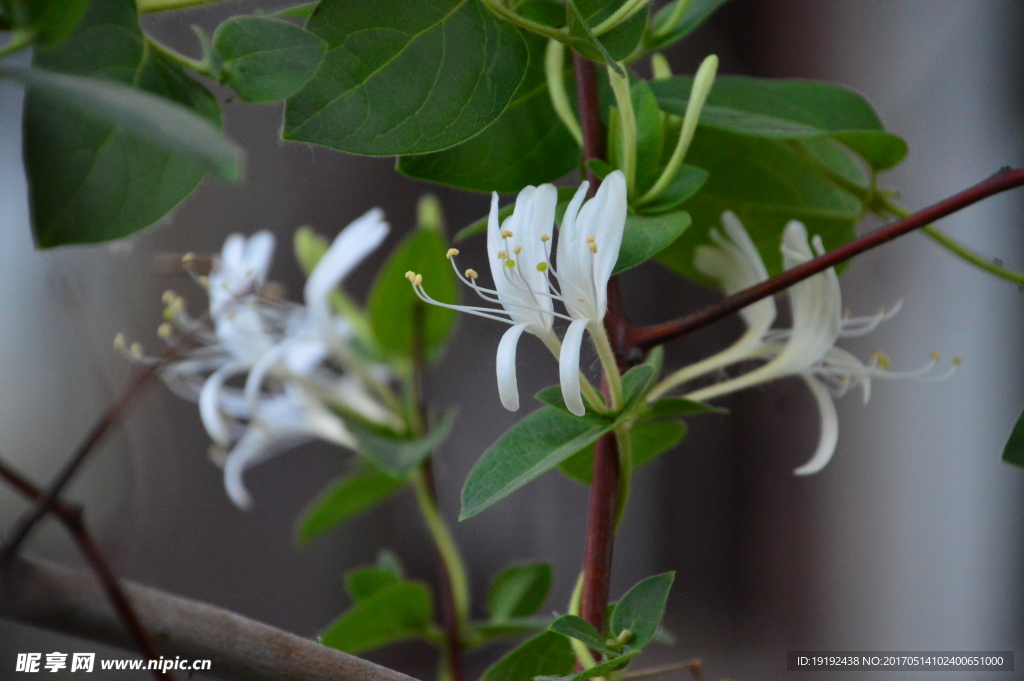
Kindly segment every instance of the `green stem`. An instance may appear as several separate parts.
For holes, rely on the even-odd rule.
[[[620,481],[614,528],[617,533],[620,526],[626,510],[630,494],[632,473],[632,444],[630,434],[632,422],[628,421],[615,427],[615,435],[618,446],[620,473]]]
[[[36,37],[36,31],[29,29],[18,29],[13,32],[8,42],[0,48],[0,58],[2,58],[20,51],[30,46]]]
[[[628,195],[632,195],[634,191],[636,168],[636,154],[637,126],[632,101],[628,75],[623,71],[621,76],[608,64],[608,76],[616,101],[620,126],[620,161],[625,177]]]
[[[599,36],[609,31],[628,19],[649,4],[650,0],[627,0],[609,17],[592,29],[594,35]]]
[[[585,669],[589,669],[597,664],[596,660],[587,646],[582,642],[576,639],[570,638],[570,644],[581,666]],[[568,611],[570,615],[580,616],[582,596],[585,579],[585,572],[581,570],[575,584],[570,600]]]
[[[481,0],[482,4],[495,14],[509,22],[531,31],[552,39],[563,41],[568,37],[566,32],[525,18],[519,15],[505,7],[499,1],[493,0]]]
[[[182,9],[224,1],[222,0],[136,0],[137,8],[139,14],[150,13]]]
[[[470,606],[468,579],[464,565],[456,544],[441,516],[428,482],[425,471],[422,466],[413,471],[411,478],[420,511],[448,572],[456,611],[460,624],[463,625],[468,621]]]
[[[597,323],[591,323],[587,327],[596,349],[604,371],[607,377],[612,410],[616,411],[623,406],[623,394],[621,376],[618,369],[616,358],[603,324]]]
[[[946,234],[933,225],[927,225],[921,229],[926,234],[952,253],[969,263],[996,276],[1019,285],[1024,285],[1024,274],[997,265],[986,258],[970,249]],[[884,209],[895,217],[904,218],[909,216],[910,212],[891,202],[888,198],[882,197],[881,201]]]
[[[663,38],[673,32],[682,19],[692,0],[677,0],[675,7],[672,13],[660,29],[653,34],[655,39]]]
[[[213,77],[208,64],[204,61],[195,60],[185,56],[160,43],[146,35],[145,41],[148,48],[168,59],[198,74],[209,77]]]
[[[564,65],[565,45],[557,40],[549,39],[545,54],[545,72],[549,95],[552,106],[559,118],[579,145],[583,145],[582,131],[569,102],[564,81]]]

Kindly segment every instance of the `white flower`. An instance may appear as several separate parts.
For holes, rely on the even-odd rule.
[[[875,352],[867,364],[834,344],[838,338],[865,335],[897,313],[901,302],[890,311],[881,310],[874,316],[850,317],[843,314],[839,284],[832,268],[792,286],[788,292],[794,325],[789,329],[769,330],[776,316],[775,303],[769,298],[748,306],[740,313],[747,326],[747,332],[731,347],[698,363],[682,368],[663,382],[648,398],[652,401],[679,385],[722,368],[748,360],[763,360],[767,362],[745,374],[687,393],[686,398],[703,401],[787,376],[798,376],[808,385],[817,404],[821,419],[821,431],[816,451],[808,462],[794,471],[798,476],[819,472],[832,458],[838,439],[838,420],[833,398],[841,397],[852,387],[861,386],[865,403],[870,395],[870,379],[923,378],[939,363],[939,356],[933,352],[929,363],[914,372],[888,371],[888,359]],[[728,212],[721,217],[727,238],[715,231],[710,234],[714,245],[699,247],[695,253],[695,266],[708,277],[718,282],[727,293],[733,293],[767,279],[767,272],[753,243],[736,216]],[[792,220],[784,230],[782,248],[784,264],[788,270],[825,252],[820,238],[815,236],[809,245],[805,226]],[[936,379],[948,377],[960,362],[955,358],[951,370]]]

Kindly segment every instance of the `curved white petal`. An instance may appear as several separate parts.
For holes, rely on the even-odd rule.
[[[595,321],[603,320],[607,305],[607,284],[618,258],[622,242],[627,214],[627,194],[625,178],[621,170],[616,170],[605,178],[597,194],[606,193],[601,205],[601,213],[595,217],[597,221],[593,228],[597,252],[594,256],[594,276],[597,299],[594,304],[598,314]]]
[[[199,409],[202,422],[213,442],[225,448],[231,441],[227,425],[221,415],[220,404],[221,390],[226,379],[244,369],[244,365],[236,362],[230,362],[216,370],[205,382],[200,392],[199,399]]]
[[[518,392],[516,370],[516,356],[517,344],[521,335],[528,325],[524,324],[518,324],[509,328],[503,335],[499,344],[496,357],[496,372],[500,399],[503,406],[510,411],[517,411],[520,405]]]
[[[590,320],[576,320],[570,324],[563,339],[559,360],[560,381],[562,390],[563,399],[570,412],[578,416],[583,416],[585,412],[585,406],[581,396],[580,379],[580,354],[583,335]]]
[[[275,246],[275,238],[273,234],[264,230],[251,235],[246,241],[242,256],[243,273],[252,277],[261,284],[265,282],[271,263]]]
[[[825,385],[807,373],[800,375],[810,389],[816,401],[821,418],[821,427],[819,441],[816,451],[808,462],[794,470],[795,475],[803,476],[814,474],[820,471],[828,464],[834,453],[838,440],[838,419],[835,405],[829,392]]]
[[[253,501],[244,484],[243,475],[246,470],[268,459],[281,452],[309,441],[312,437],[300,432],[283,432],[277,433],[266,430],[256,425],[251,425],[242,438],[229,454],[224,464],[224,481],[227,494],[234,504],[244,510],[251,508]]]

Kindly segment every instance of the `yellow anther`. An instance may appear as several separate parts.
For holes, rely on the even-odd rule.
[[[963,359],[959,356],[955,356],[952,361],[952,365],[959,367],[962,363]]]
[[[210,282],[209,276],[202,275],[196,278],[196,281],[204,288],[209,290]]]
[[[454,248],[449,248],[451,249],[448,249],[446,254],[446,258],[450,260],[456,256],[459,255],[459,250]]]
[[[942,361],[941,360],[941,356],[939,352],[937,351],[932,351],[930,354],[931,359],[936,362]]]
[[[166,340],[173,336],[174,332],[174,327],[169,323],[165,322],[160,324],[157,330],[157,334],[160,339]]]
[[[592,242],[589,245],[590,252],[596,254],[598,249],[596,243]]]
[[[144,351],[143,347],[140,342],[132,343],[129,350],[132,356],[136,358],[142,358]]]
[[[475,270],[471,269],[467,269],[465,272],[465,276],[469,279],[474,280],[478,278],[478,274]]]
[[[545,272],[547,271],[549,266],[547,262],[539,262],[536,267],[537,271],[541,272]]]
[[[521,246],[516,245],[513,249],[514,254],[518,255],[519,254],[520,254],[522,249]]]
[[[118,333],[115,337],[113,343],[114,349],[120,351],[124,350],[127,345],[125,335],[122,333]]]
[[[547,234],[543,234],[539,237],[542,242],[546,242],[550,240],[550,236]]]
[[[509,230],[503,230],[501,233],[501,238],[505,239],[513,237],[513,233]]]
[[[414,281],[415,275],[416,274],[412,271],[408,271],[404,274],[405,278],[411,282]]]
[[[162,302],[166,305],[171,303],[180,296],[173,290],[166,290],[162,295]]]
[[[197,256],[194,252],[186,252],[182,257],[182,264],[187,265],[191,263],[196,260]]]
[[[499,251],[497,254],[497,258],[501,260],[504,260],[509,257],[506,251]]]
[[[421,274],[416,274],[414,278],[413,282],[415,286],[420,286],[422,285],[423,277]]]
[[[890,360],[887,355],[886,355],[880,351],[875,351],[869,356],[874,362],[877,367],[884,369],[888,369],[890,365]]]
[[[505,262],[506,267],[510,268],[510,269],[515,267],[515,261],[511,259],[507,259]]]
[[[587,243],[595,243],[595,237],[593,236],[588,236],[586,239]]]

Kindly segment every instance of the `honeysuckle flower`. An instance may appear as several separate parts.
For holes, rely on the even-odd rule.
[[[653,391],[649,399],[656,399],[669,390],[695,378],[743,361],[760,360],[767,363],[736,377],[687,393],[689,399],[704,401],[786,376],[797,376],[807,384],[816,402],[822,420],[818,446],[808,462],[794,471],[798,476],[819,472],[831,459],[838,441],[838,420],[834,400],[855,387],[861,387],[865,403],[870,398],[871,379],[940,379],[948,377],[960,363],[957,357],[947,373],[928,376],[941,360],[937,353],[932,353],[930,362],[915,371],[890,372],[888,359],[880,353],[873,353],[867,364],[834,344],[839,338],[865,335],[896,314],[902,302],[889,311],[882,309],[876,315],[853,317],[843,312],[838,280],[832,268],[790,287],[789,293],[793,322],[792,328],[769,330],[776,313],[774,301],[766,299],[747,307],[741,313],[748,330],[734,345],[722,352],[678,371]],[[708,277],[718,282],[727,293],[732,293],[767,279],[767,272],[753,243],[735,215],[726,212],[722,217],[725,236],[715,230],[710,234],[714,245],[697,248],[694,265]],[[784,229],[782,247],[784,265],[788,270],[823,253],[824,247],[817,235],[808,243],[806,227],[792,220]]]

